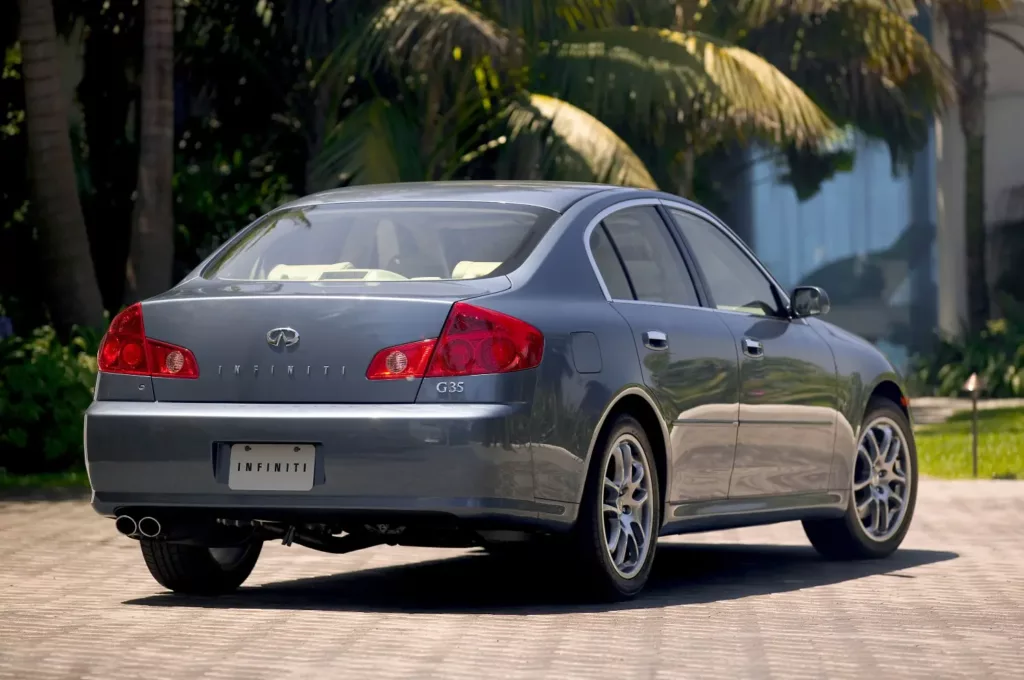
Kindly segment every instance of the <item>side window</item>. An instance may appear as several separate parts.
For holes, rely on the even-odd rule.
[[[613,245],[625,268],[628,279],[637,300],[695,306],[699,304],[694,285],[678,247],[655,208],[646,206],[626,209],[613,214],[603,221]]]
[[[670,210],[671,215],[686,239],[704,275],[711,296],[717,308],[763,316],[781,316],[779,301],[770,282],[743,250],[715,225],[687,212]]]
[[[600,274],[611,298],[630,300],[635,299],[621,262],[616,254],[603,226],[599,225],[593,230],[590,241],[590,248]]]

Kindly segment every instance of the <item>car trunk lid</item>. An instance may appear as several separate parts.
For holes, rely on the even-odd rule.
[[[221,283],[199,280],[179,287],[142,305],[146,336],[192,350],[199,367],[198,379],[153,378],[155,397],[157,401],[255,403],[414,403],[421,379],[369,381],[364,375],[373,356],[383,348],[438,336],[454,302],[510,288],[506,276],[467,281],[367,282],[328,283],[286,282]]]

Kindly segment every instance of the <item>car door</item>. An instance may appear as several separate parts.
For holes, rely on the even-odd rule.
[[[761,496],[822,491],[827,490],[833,455],[838,382],[833,355],[826,341],[803,319],[789,317],[788,301],[771,278],[738,239],[696,211],[680,207],[667,208],[691,254],[711,305],[729,328],[740,355],[740,400],[737,445],[729,497]]]
[[[727,497],[735,447],[738,412],[738,357],[728,328],[717,315],[702,307],[682,251],[655,205],[640,205],[613,212],[596,225],[589,236],[590,249],[612,305],[626,320],[632,329],[646,384],[655,395],[669,428],[666,498],[669,503]]]

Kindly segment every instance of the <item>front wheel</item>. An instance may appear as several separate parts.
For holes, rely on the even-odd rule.
[[[584,577],[581,581],[591,595],[604,599],[624,599],[638,594],[648,579],[655,555],[660,523],[660,498],[657,468],[654,463],[654,454],[644,429],[633,417],[622,415],[613,422],[599,442],[593,454],[582,505],[574,534],[573,548]]]
[[[842,518],[823,520],[807,520],[803,522],[805,532],[813,546],[824,556],[834,559],[860,559],[885,557],[895,551],[903,541],[911,523],[916,502],[918,476],[916,448],[908,417],[896,404],[886,399],[876,398],[870,402],[864,419],[853,469],[850,499],[846,513]]]
[[[216,595],[231,592],[238,588],[250,575],[262,551],[262,541],[255,541],[232,547],[212,548],[171,543],[140,539],[142,555],[151,574],[158,583],[172,591],[184,594]]]

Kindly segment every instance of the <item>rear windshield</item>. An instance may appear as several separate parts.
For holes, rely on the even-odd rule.
[[[523,206],[466,204],[392,205],[322,205],[272,212],[247,229],[204,271],[204,278],[241,281],[333,281],[465,280],[504,275],[519,266],[558,214],[547,210]]]

